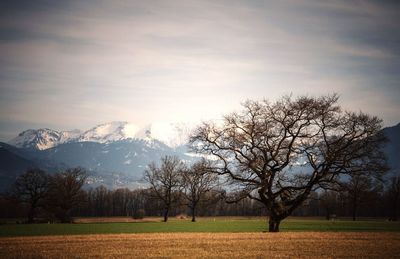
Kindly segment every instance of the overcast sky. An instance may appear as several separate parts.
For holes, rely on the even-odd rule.
[[[337,93],[341,96],[340,104],[347,109],[366,112],[383,118],[385,127],[400,123],[400,5],[387,1],[310,1],[306,0],[280,1],[192,1],[188,0],[160,1],[82,1],[36,1],[2,0],[0,6],[0,140],[5,142],[24,129],[48,127],[55,129],[87,129],[98,124],[111,121],[129,121],[141,126],[156,121],[194,121],[211,119],[240,108],[240,103],[247,99],[276,99],[285,94],[302,95],[316,95]]]

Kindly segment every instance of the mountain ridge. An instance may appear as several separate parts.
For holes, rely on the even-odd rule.
[[[131,139],[139,139],[151,142],[156,139],[173,148],[186,144],[190,130],[187,125],[170,123],[157,123],[149,124],[142,128],[140,128],[136,125],[125,121],[114,121],[111,122],[100,124],[85,131],[78,130],[68,131],[57,131],[49,128],[31,129],[26,130],[18,134],[18,136],[7,142],[9,144],[19,148],[29,148],[41,150],[44,150],[55,147],[61,144],[75,142],[87,142],[108,143],[116,141]]]

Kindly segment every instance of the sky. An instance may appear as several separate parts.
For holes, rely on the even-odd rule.
[[[31,128],[51,128],[56,130],[87,129],[99,124],[111,121],[128,121],[140,126],[159,121],[196,123],[202,120],[211,120],[241,108],[240,104],[249,99],[257,100],[268,99],[272,101],[289,94],[314,96],[336,93],[340,95],[339,104],[346,109],[365,112],[383,119],[385,127],[400,123],[400,3],[395,1],[323,1],[301,0],[266,1],[172,0],[168,1],[86,0],[57,1],[33,0],[1,0],[0,5],[0,141],[7,141],[22,131]]]

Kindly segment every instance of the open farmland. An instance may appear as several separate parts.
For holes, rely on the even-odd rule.
[[[161,218],[146,218],[142,220],[132,220],[128,218],[121,217],[119,218],[85,218],[77,219],[77,224],[6,224],[0,225],[0,236],[36,236],[59,235],[107,234],[151,233],[196,232],[208,232],[212,233],[221,232],[262,232],[267,230],[266,219],[258,217],[252,218],[231,217],[211,218],[199,218],[197,222],[193,223],[186,219],[183,220],[172,218],[167,223],[161,222]],[[383,220],[365,220],[354,221],[343,219],[333,221],[311,218],[288,218],[281,223],[281,231],[300,231],[335,232],[339,231],[343,232],[400,232],[400,222],[391,222]]]
[[[249,257],[278,258],[297,258],[301,257],[326,258],[350,257],[355,258],[391,258],[400,256],[400,233],[374,233],[368,232],[362,233],[348,232],[344,233],[320,232],[286,232],[281,233],[178,233],[87,235],[56,236],[34,237],[13,237],[0,239],[0,258],[63,258],[67,257],[94,258],[161,257],[166,258],[170,257],[179,258],[244,258]]]
[[[6,224],[0,225],[0,258],[68,258],[72,257],[85,258],[127,258],[131,257],[176,258],[255,258],[301,258],[338,258],[342,257],[349,258],[395,258],[400,254],[400,223],[374,219],[365,219],[355,222],[345,219],[330,221],[314,218],[297,218],[293,217],[283,221],[280,233],[266,233],[266,218],[225,217],[209,218],[199,218],[198,222],[193,223],[186,219],[171,218],[167,223],[161,222],[159,218],[146,218],[142,220],[135,220],[125,217],[116,218],[78,218],[75,224]]]

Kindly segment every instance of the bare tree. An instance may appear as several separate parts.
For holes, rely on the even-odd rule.
[[[49,182],[49,178],[46,172],[40,169],[34,168],[36,169],[28,169],[27,172],[21,175],[17,178],[12,191],[14,196],[20,201],[29,204],[28,223],[32,223],[36,214],[37,207],[43,206],[42,202],[46,196],[48,190]]]
[[[72,169],[68,169],[64,172],[58,173],[51,177],[49,189],[48,201],[49,209],[53,211],[58,219],[62,222],[71,222],[71,210],[75,208],[83,203],[85,199],[85,193],[82,188],[85,183],[86,178],[86,174],[84,170],[80,168],[74,168]]]
[[[95,210],[97,215],[103,216],[107,216],[111,213],[113,213],[109,210],[112,210],[112,206],[110,206],[111,201],[109,200],[112,200],[111,193],[105,186],[101,185],[94,189],[94,194]]]
[[[323,210],[324,210],[326,219],[329,220],[333,219],[337,213],[339,205],[340,193],[335,191],[330,190],[326,190],[320,194],[319,199],[320,205]]]
[[[162,201],[164,205],[164,222],[168,221],[169,212],[171,208],[172,204],[176,203],[180,199],[179,194],[181,187],[181,173],[184,169],[184,165],[178,157],[174,156],[166,156],[161,159],[161,165],[159,168],[154,162],[148,165],[148,169],[146,169],[144,175],[144,179],[149,183],[152,190],[156,197]]]
[[[119,188],[119,189],[112,191],[112,195],[113,211],[112,215],[130,216],[129,215],[130,210],[131,197],[134,192],[132,190],[132,192],[127,188]]]
[[[202,159],[195,163],[189,168],[182,173],[183,194],[187,202],[187,206],[190,208],[192,216],[192,222],[196,222],[196,208],[200,201],[204,201],[207,193],[214,189],[218,183],[218,176],[212,173],[209,169],[211,166],[211,162],[204,159]]]
[[[361,113],[343,112],[337,104],[338,95],[314,98],[305,96],[294,99],[287,96],[273,103],[266,101],[248,101],[243,104],[244,109],[240,112],[225,116],[222,124],[205,123],[192,135],[191,140],[193,148],[200,153],[213,156],[218,162],[213,171],[221,175],[226,175],[232,184],[239,185],[245,195],[259,201],[265,205],[269,212],[269,231],[277,233],[281,221],[292,213],[309,195],[313,191],[321,187],[326,188],[339,181],[341,175],[374,171],[383,172],[382,165],[384,161],[383,155],[379,148],[384,138],[380,131],[382,123],[380,119]]]
[[[347,197],[351,207],[352,220],[356,222],[359,206],[371,199],[374,193],[377,193],[380,186],[379,181],[380,183],[379,174],[376,179],[373,175],[367,174],[353,173],[348,181],[343,183],[341,190]]]

